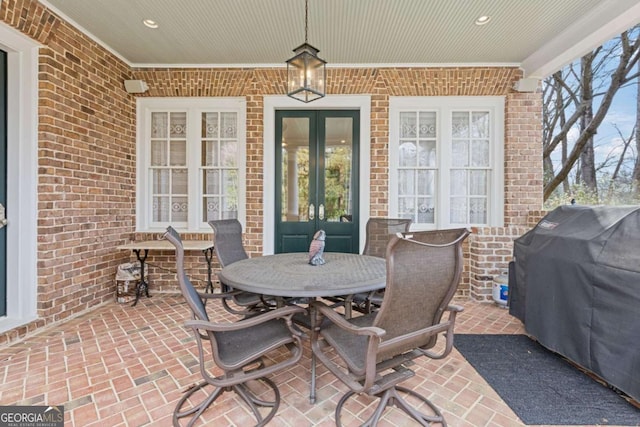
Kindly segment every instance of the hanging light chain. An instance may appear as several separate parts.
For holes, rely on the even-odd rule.
[[[308,40],[308,0],[305,0],[305,44],[307,44]]]

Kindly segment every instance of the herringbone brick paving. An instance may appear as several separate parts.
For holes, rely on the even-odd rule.
[[[23,341],[0,349],[0,405],[64,405],[66,426],[170,426],[173,408],[185,389],[200,380],[195,342],[182,325],[190,316],[181,296],[157,294],[152,298],[143,298],[135,308],[125,304],[108,303],[78,317],[49,328]],[[412,367],[417,374],[403,385],[427,396],[442,409],[450,426],[522,426],[520,420],[454,348],[450,357],[443,360],[418,359]],[[303,358],[299,364],[272,377],[280,389],[282,399],[279,411],[268,426],[333,426],[335,405],[347,388],[319,364],[317,400],[316,404],[309,404],[310,351],[307,343]],[[458,316],[456,328],[457,333],[500,334],[524,333],[522,324],[509,315],[508,311],[491,304],[457,300],[466,310]],[[252,426],[251,417],[229,393],[202,415],[200,425],[223,426]],[[380,425],[393,426],[413,425],[396,408],[388,411]],[[212,313],[213,321],[233,320],[220,307]],[[344,422],[349,426],[359,425],[359,421],[351,417]]]

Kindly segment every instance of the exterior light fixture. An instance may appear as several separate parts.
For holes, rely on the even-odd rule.
[[[153,29],[157,29],[159,26],[157,22],[153,20],[149,19],[144,19],[143,22],[143,24],[149,28]]]
[[[287,95],[304,102],[310,102],[325,96],[326,70],[325,66],[327,62],[317,56],[319,50],[308,44],[308,0],[305,0],[305,42],[301,45],[293,50],[295,54],[291,59],[287,60]]]
[[[479,26],[481,26],[487,24],[491,19],[491,17],[487,15],[484,15],[479,17],[475,20],[475,24]]]

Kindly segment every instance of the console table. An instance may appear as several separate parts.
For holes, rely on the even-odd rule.
[[[150,240],[144,241],[133,242],[123,245],[117,247],[118,250],[130,250],[135,253],[141,267],[141,278],[136,287],[136,297],[132,306],[136,305],[142,293],[149,297],[148,284],[144,276],[145,266],[146,259],[149,251],[155,250],[159,251],[163,250],[174,251],[175,247],[167,240]],[[203,251],[207,264],[207,284],[205,292],[213,292],[213,288],[211,264],[214,246],[213,241],[195,240],[183,240],[184,251],[197,250]]]

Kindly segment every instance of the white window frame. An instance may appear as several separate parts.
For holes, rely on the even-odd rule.
[[[389,216],[398,217],[398,157],[400,117],[400,112],[436,111],[438,132],[436,145],[438,166],[437,179],[437,193],[435,199],[435,224],[412,224],[411,230],[415,231],[437,229],[442,229],[465,226],[483,226],[500,227],[504,225],[504,109],[505,102],[503,96],[453,97],[390,97],[389,124]],[[451,224],[449,210],[451,155],[451,112],[456,111],[470,111],[488,111],[490,115],[490,168],[488,184],[487,224]]]
[[[201,114],[205,112],[235,112],[238,116],[237,138],[239,145],[237,155],[238,179],[238,219],[244,227],[246,220],[246,99],[242,97],[213,97],[195,98],[173,97],[137,98],[137,168],[136,232],[160,232],[165,230],[167,225],[173,225],[181,232],[212,232],[207,222],[201,220],[203,199],[201,152],[200,146],[202,139],[200,128]],[[151,186],[149,170],[150,166],[150,132],[151,116],[152,112],[187,112],[187,154],[188,182],[188,201],[189,207],[187,225],[164,223],[152,223],[151,218]]]

